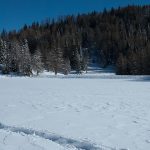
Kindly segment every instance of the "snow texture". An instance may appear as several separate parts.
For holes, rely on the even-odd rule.
[[[37,78],[1,76],[0,81],[0,150],[20,150],[24,149],[33,150],[150,150],[150,80],[149,76],[118,76],[110,74],[106,75],[89,74],[87,75],[72,75],[67,76],[60,75],[47,78],[44,75]]]
[[[48,139],[49,140],[57,143],[61,145],[70,145],[78,149],[89,150],[102,150],[102,148],[99,148],[88,142],[82,141],[83,142],[67,138],[57,135],[48,133],[48,130],[47,132],[38,131],[31,129],[23,128],[15,127],[7,126],[1,123],[0,124],[0,129],[2,129],[10,132],[19,133],[24,133],[26,135],[31,135],[38,136],[44,139]]]

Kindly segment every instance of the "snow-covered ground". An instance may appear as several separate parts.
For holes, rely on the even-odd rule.
[[[68,77],[60,75],[54,78],[38,77],[34,78],[22,77],[11,77],[1,76],[0,79],[0,150],[78,150],[150,150],[150,81],[148,76],[130,76],[102,75],[89,75],[78,75],[78,79],[76,75],[69,75]]]

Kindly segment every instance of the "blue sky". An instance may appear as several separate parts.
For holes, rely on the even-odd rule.
[[[103,10],[104,8],[108,8],[121,6],[125,6],[129,4],[140,4],[138,5],[146,4],[150,4],[150,0],[0,0],[0,30],[1,32],[4,27],[6,30],[18,29],[21,27],[26,23],[26,24],[30,24],[34,21],[41,21],[47,18],[56,18],[56,17],[65,15],[70,14],[84,13],[89,12],[94,10],[99,11]]]

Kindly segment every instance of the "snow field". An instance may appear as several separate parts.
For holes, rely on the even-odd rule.
[[[66,79],[56,78],[38,78],[12,77],[2,77],[0,80],[0,120],[1,124],[0,131],[0,148],[3,150],[14,150],[25,149],[34,150],[43,149],[47,150],[78,149],[93,150],[91,149],[106,150],[114,150],[112,149],[121,150],[150,150],[150,92],[150,84],[149,80],[137,80],[137,77],[134,78],[118,79],[101,78],[97,79],[76,79],[70,78]],[[49,138],[48,139],[35,133],[28,131],[34,131],[41,134],[48,134]],[[56,139],[55,140],[51,139],[53,134]],[[25,133],[27,130],[30,134]]]

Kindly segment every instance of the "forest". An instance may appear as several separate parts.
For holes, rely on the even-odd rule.
[[[14,30],[8,32],[4,30],[1,32],[0,39],[0,68],[3,74],[8,74],[12,72],[18,74],[30,76],[34,73],[38,74],[44,70],[52,71],[56,74],[60,72],[66,75],[72,70],[76,71],[76,73],[82,73],[82,71],[86,71],[89,63],[91,61],[98,63],[104,68],[110,65],[115,66],[115,72],[119,75],[150,75],[150,5],[145,6],[130,6],[108,10],[106,9],[102,12],[93,12],[85,14],[62,16],[56,19],[47,19],[41,22],[34,22],[30,25],[25,25],[18,31]]]

